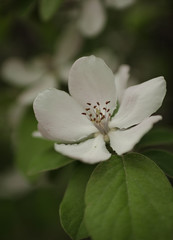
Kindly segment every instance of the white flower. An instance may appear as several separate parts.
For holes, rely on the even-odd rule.
[[[117,105],[117,94],[118,90],[115,86],[113,73],[105,63],[100,59],[93,56],[88,57],[83,57],[77,60],[73,65],[70,71],[69,78],[69,91],[71,96],[63,91],[52,89],[46,90],[38,95],[34,102],[34,109],[35,115],[38,121],[38,128],[43,137],[65,144],[55,144],[55,150],[70,157],[89,163],[94,163],[106,160],[110,158],[111,154],[107,149],[105,143],[109,143],[113,150],[119,155],[127,152],[133,149],[134,145],[139,141],[144,134],[152,128],[153,124],[160,120],[162,116],[151,116],[161,105],[166,92],[166,83],[163,77],[158,77],[138,85],[127,88],[124,93],[117,113],[113,115]]]

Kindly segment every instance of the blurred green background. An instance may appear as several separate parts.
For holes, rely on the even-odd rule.
[[[81,56],[93,54],[103,57],[115,72],[121,64],[128,64],[131,68],[131,80],[137,83],[145,81],[163,74],[167,82],[167,94],[162,107],[159,111],[163,117],[161,125],[172,126],[173,120],[173,99],[172,95],[173,85],[173,67],[172,63],[173,43],[173,31],[172,27],[173,17],[173,0],[137,0],[123,7],[109,5],[107,0],[97,1],[101,6],[103,16],[100,16],[100,11],[97,7],[93,8],[95,17],[88,15],[91,20],[89,30],[85,29],[89,26],[78,27],[83,20],[82,16],[86,0],[39,0],[0,0],[0,7],[0,126],[0,217],[0,239],[4,240],[11,239],[25,240],[30,239],[69,239],[60,226],[58,212],[59,204],[61,200],[73,166],[68,167],[32,176],[27,175],[29,163],[40,151],[53,144],[42,140],[33,139],[32,132],[36,130],[37,124],[32,109],[32,86],[32,75],[41,71],[42,76],[48,76],[49,80],[53,78],[53,85],[67,91],[67,72],[72,63]],[[92,27],[92,20],[94,25],[97,21],[100,28],[88,34]],[[18,59],[16,68],[9,64],[9,59]],[[38,64],[34,65],[32,59],[39,59]],[[16,78],[21,81],[16,84]],[[27,77],[30,82],[26,84]]]

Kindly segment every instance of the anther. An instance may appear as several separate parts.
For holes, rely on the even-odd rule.
[[[110,102],[111,101],[106,101],[106,104],[109,104]]]
[[[86,113],[81,113],[84,115],[86,115]]]
[[[107,109],[107,112],[111,111],[109,110],[111,109]]]
[[[91,104],[92,103],[88,103],[86,104],[90,106]]]
[[[101,103],[97,102],[97,105],[100,106],[100,104]]]
[[[91,109],[89,108],[84,109],[87,111],[88,111]]]

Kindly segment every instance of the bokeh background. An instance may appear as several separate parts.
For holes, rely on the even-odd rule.
[[[29,165],[40,152],[52,144],[46,141],[33,138],[32,134],[37,127],[32,108],[32,102],[37,93],[49,87],[55,87],[68,91],[67,82],[69,69],[73,62],[80,57],[93,54],[103,58],[115,73],[121,64],[128,64],[130,68],[130,80],[132,84],[139,83],[161,75],[165,77],[167,84],[167,94],[162,107],[159,111],[163,116],[163,120],[160,125],[172,127],[173,121],[173,99],[172,95],[173,85],[173,63],[172,59],[173,49],[173,0],[167,0],[48,0],[0,0],[0,7],[0,140],[0,239],[4,240],[13,239],[24,240],[35,239],[49,240],[60,239],[69,239],[60,225],[58,209],[71,173],[73,166],[34,175],[29,174]]]

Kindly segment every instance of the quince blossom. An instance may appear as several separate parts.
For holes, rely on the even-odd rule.
[[[70,71],[68,85],[71,96],[65,92],[53,88],[40,93],[34,101],[34,109],[35,115],[38,121],[38,129],[43,137],[56,141],[55,146],[55,150],[67,156],[89,163],[94,163],[106,160],[110,158],[111,154],[107,149],[106,144],[110,144],[110,146],[119,156],[133,149],[136,143],[140,140],[142,136],[152,128],[153,124],[162,119],[162,116],[149,116],[153,113],[160,107],[164,98],[166,91],[166,83],[163,77],[158,77],[138,85],[132,86],[124,90],[121,101],[118,101],[118,92],[121,86],[115,85],[115,78],[112,72],[102,59],[92,56],[79,58],[73,65]],[[117,106],[117,100],[119,103]]]

